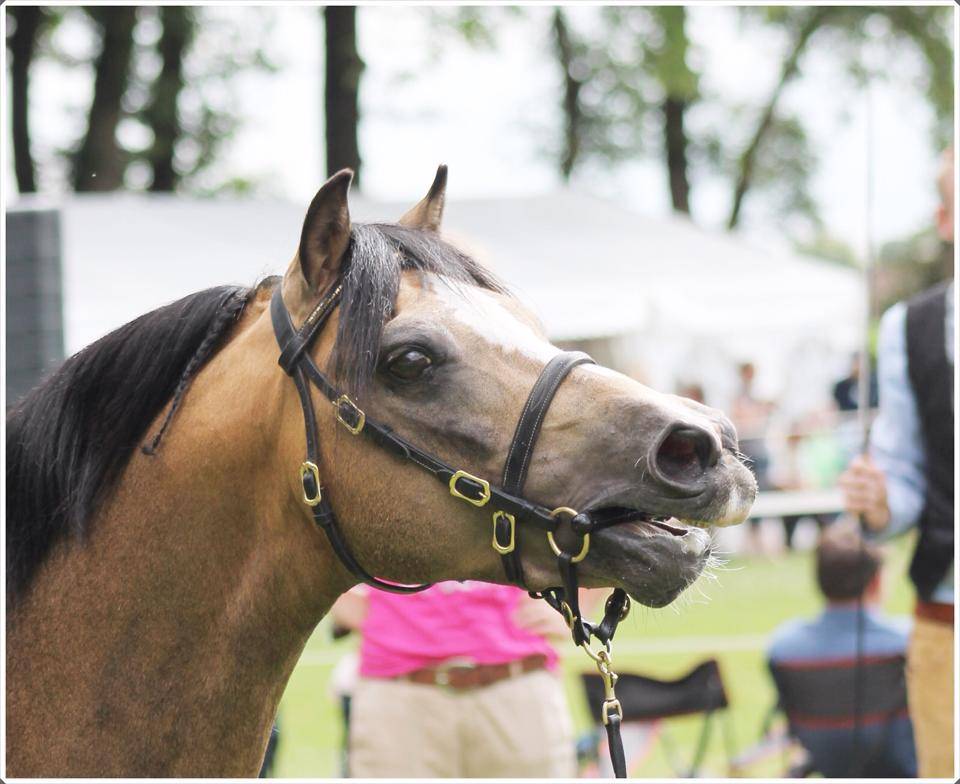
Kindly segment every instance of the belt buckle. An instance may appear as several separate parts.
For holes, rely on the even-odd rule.
[[[434,680],[436,685],[444,688],[451,689],[450,671],[454,669],[476,669],[478,663],[468,657],[453,657],[442,662],[434,668],[435,674]]]

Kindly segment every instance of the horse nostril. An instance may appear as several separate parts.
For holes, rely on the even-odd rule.
[[[720,456],[716,440],[707,431],[687,425],[682,425],[675,428],[663,439],[654,456],[656,467],[668,480],[686,482],[696,480],[708,468],[717,464]]]

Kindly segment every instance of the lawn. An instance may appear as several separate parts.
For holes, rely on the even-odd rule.
[[[727,720],[733,733],[735,750],[755,744],[763,718],[773,701],[773,691],[764,662],[764,643],[775,626],[788,619],[817,614],[819,603],[813,581],[811,553],[795,553],[776,559],[734,559],[717,573],[717,582],[700,579],[708,600],[695,588],[673,606],[659,610],[636,607],[619,630],[613,653],[616,670],[638,672],[666,678],[677,677],[705,658],[716,657],[719,662],[730,702]],[[318,627],[291,678],[280,707],[281,736],[274,775],[280,777],[337,777],[342,733],[338,707],[327,687],[335,661],[357,645],[354,639],[331,642],[326,621]],[[908,615],[912,594],[905,577],[911,542],[901,540],[888,551],[884,608],[889,614]],[[592,670],[592,663],[570,643],[562,649],[566,687],[578,730],[589,731],[591,723],[578,679],[579,672]],[[699,717],[673,719],[665,723],[677,757],[689,759],[699,730]],[[658,777],[675,775],[667,762],[663,743],[658,742],[636,773],[641,776]],[[704,772],[717,776],[727,775],[722,731],[713,731]],[[750,770],[751,775],[766,777],[777,775],[779,760],[771,759]]]

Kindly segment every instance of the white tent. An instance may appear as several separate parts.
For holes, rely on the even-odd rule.
[[[762,249],[734,235],[702,230],[680,217],[647,217],[591,197],[566,191],[536,197],[474,200],[449,197],[444,226],[449,237],[493,268],[539,313],[553,339],[585,342],[609,362],[667,390],[679,381],[699,381],[712,390],[710,402],[724,405],[733,383],[732,365],[747,359],[756,362],[761,392],[790,396],[803,386],[797,406],[824,394],[831,379],[860,340],[863,308],[860,277],[857,272],[781,249]],[[200,288],[225,283],[252,284],[259,276],[282,272],[295,250],[305,206],[276,201],[190,199],[182,197],[125,194],[76,196],[62,202],[66,344],[70,353],[138,314]],[[358,196],[350,200],[354,220],[395,220],[409,205],[377,203]]]

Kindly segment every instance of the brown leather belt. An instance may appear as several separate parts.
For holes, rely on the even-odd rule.
[[[542,654],[537,654],[509,662],[496,664],[478,664],[459,659],[451,659],[437,666],[419,669],[400,677],[399,679],[425,685],[443,686],[456,690],[465,690],[487,686],[500,681],[545,668],[548,659]]]
[[[918,600],[916,605],[915,612],[916,617],[952,625],[954,621],[954,605],[946,603]]]

